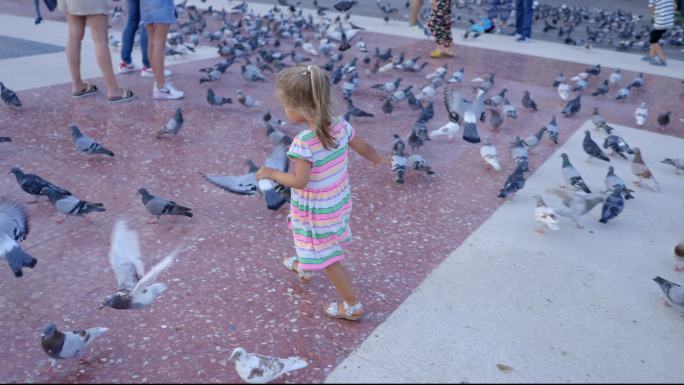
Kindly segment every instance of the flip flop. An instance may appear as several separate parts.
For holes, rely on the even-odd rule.
[[[135,96],[135,94],[129,89],[125,88],[121,88],[122,94],[121,96],[113,97],[109,97],[108,100],[111,103],[115,103],[128,101],[132,100]]]
[[[78,92],[73,93],[72,96],[74,98],[80,98],[85,97],[91,95],[97,94],[99,91],[98,87],[90,82],[84,82],[85,86],[84,89]]]
[[[444,52],[438,49],[436,49],[430,53],[430,57],[433,58],[454,57],[454,55],[446,52]]]

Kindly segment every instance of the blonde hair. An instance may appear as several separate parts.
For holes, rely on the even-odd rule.
[[[295,109],[299,112],[309,121],[314,122],[316,135],[326,149],[337,148],[336,139],[330,134],[330,127],[333,119],[331,95],[331,88],[329,78],[317,65],[301,66],[302,65],[284,69],[278,73],[276,80],[279,101],[287,108]]]

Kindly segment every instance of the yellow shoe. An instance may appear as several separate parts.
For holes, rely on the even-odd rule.
[[[439,49],[436,49],[430,53],[430,57],[433,58],[434,58],[453,57],[454,55],[450,53],[444,52]]]

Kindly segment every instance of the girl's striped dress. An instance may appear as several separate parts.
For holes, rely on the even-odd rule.
[[[293,234],[299,265],[302,270],[319,270],[344,259],[344,251],[342,247],[351,241],[351,231],[349,224],[352,204],[348,171],[348,144],[356,134],[350,124],[342,119],[335,119],[331,131],[332,136],[337,139],[337,148],[326,149],[313,131],[305,129],[295,137],[288,152],[288,157],[302,159],[313,164],[308,185],[302,189],[291,189],[291,201],[290,224]]]

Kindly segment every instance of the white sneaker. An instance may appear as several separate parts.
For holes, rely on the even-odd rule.
[[[143,66],[141,72],[141,77],[153,78],[154,76],[154,74],[152,68],[148,68]],[[164,69],[164,76],[167,77],[171,76],[172,72],[169,70]]]
[[[121,62],[120,65],[120,73],[123,74],[134,72],[136,69],[135,65],[131,63],[130,64],[124,63],[126,62]]]
[[[176,99],[180,99],[184,97],[184,93],[181,91],[174,88],[170,82],[166,82],[162,88],[158,88],[156,82],[153,89],[153,99],[169,99],[173,100]]]

